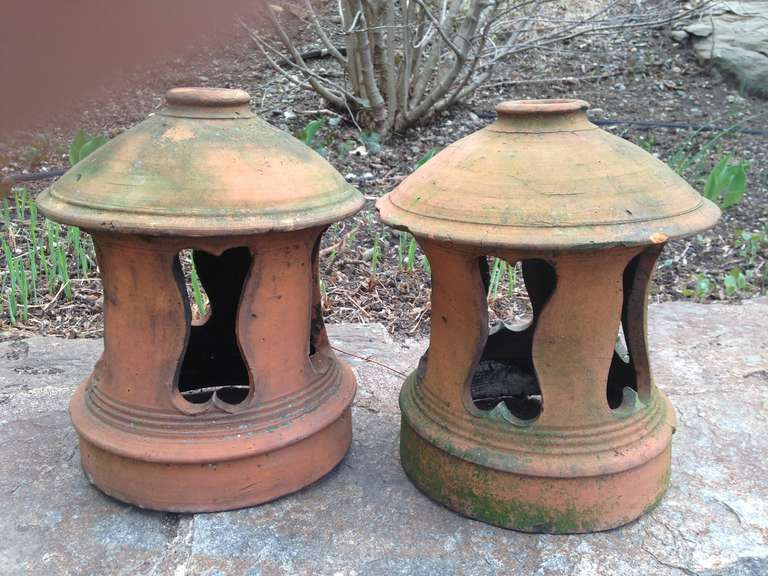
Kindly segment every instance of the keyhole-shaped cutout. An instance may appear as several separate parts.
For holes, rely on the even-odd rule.
[[[485,348],[472,376],[470,387],[471,398],[475,408],[518,423],[528,423],[534,421],[541,413],[543,406],[543,397],[533,365],[532,352],[533,336],[539,314],[556,287],[556,275],[553,267],[542,259],[522,260],[523,277],[533,311],[533,317],[526,327],[514,330],[504,325],[496,325],[491,327]],[[478,260],[486,294],[490,284],[490,270],[485,256]]]
[[[252,264],[252,255],[247,247],[237,247],[225,251],[218,256],[199,250],[193,250],[193,258],[200,282],[209,298],[210,312],[202,325],[191,325],[188,343],[181,365],[178,380],[178,389],[184,399],[194,404],[205,404],[215,395],[216,399],[226,404],[233,405],[243,402],[249,395],[251,388],[250,376],[237,339],[237,318],[241,295]]]

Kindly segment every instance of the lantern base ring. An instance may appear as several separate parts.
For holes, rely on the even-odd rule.
[[[659,425],[643,434],[634,434],[630,445],[624,444],[623,452],[611,447],[611,437],[600,447],[593,445],[583,452],[583,466],[574,465],[573,457],[562,467],[563,454],[556,454],[568,442],[567,438],[551,437],[548,449],[537,446],[531,451],[524,449],[526,435],[537,435],[535,424],[527,430],[510,426],[508,431],[515,449],[503,450],[485,441],[485,437],[479,434],[471,439],[452,430],[444,415],[429,415],[429,403],[420,402],[421,391],[418,375],[413,372],[405,382],[400,397],[401,419],[400,452],[402,465],[409,479],[430,498],[463,515],[502,527],[528,532],[563,534],[606,530],[628,523],[654,507],[661,499],[669,485],[671,458],[671,436],[674,430],[674,414],[670,403],[660,391],[654,388],[651,409],[664,412]],[[605,459],[609,452],[614,459],[610,472],[599,473],[597,463]],[[619,467],[624,455],[627,468]],[[637,427],[637,422],[627,421],[628,426]]]
[[[158,444],[158,439],[110,427],[92,412],[93,408],[87,401],[89,378],[76,390],[70,405],[71,416],[80,438],[81,463],[89,481],[109,496],[144,508],[173,512],[206,512],[236,509],[266,502],[301,489],[322,478],[344,458],[351,444],[351,405],[356,388],[354,376],[349,368],[339,363],[338,386],[329,399],[315,409],[274,427],[251,430],[240,427],[229,436],[221,435],[204,442],[191,440],[200,457],[195,461],[189,457],[189,441],[179,434]],[[174,460],[172,444],[178,445],[180,457]]]

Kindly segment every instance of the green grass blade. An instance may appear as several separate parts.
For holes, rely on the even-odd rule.
[[[508,292],[510,297],[514,296],[515,289],[517,284],[517,267],[513,264],[507,263]]]
[[[193,297],[196,307],[200,315],[203,316],[207,313],[207,309],[205,301],[202,294],[202,288],[196,268],[194,258],[192,258],[191,262],[190,281],[192,289]]]
[[[424,271],[427,275],[431,277],[431,266],[428,258],[426,255],[422,255],[421,258],[421,264]]]
[[[375,236],[373,248],[371,256],[371,260],[370,271],[372,275],[376,275],[378,268],[378,263],[381,253],[380,240],[379,236]]]
[[[495,258],[491,270],[488,293],[489,299],[496,299],[499,284],[504,270],[505,262],[500,258]]]
[[[413,273],[415,269],[415,256],[417,247],[417,243],[415,237],[411,236],[408,246],[407,256],[408,260],[408,270]]]

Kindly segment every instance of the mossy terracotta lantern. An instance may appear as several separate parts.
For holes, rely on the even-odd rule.
[[[446,148],[377,203],[383,221],[414,234],[429,259],[432,272],[431,344],[418,369],[405,381],[401,394],[401,461],[410,479],[432,498],[461,513],[500,526],[534,532],[571,533],[608,529],[629,522],[654,505],[666,490],[670,475],[670,447],[676,419],[667,398],[652,384],[646,339],[646,299],[654,264],[667,239],[704,230],[717,221],[720,210],[698,194],[664,164],[637,147],[594,126],[586,117],[587,103],[576,100],[504,102],[497,107],[498,121]],[[489,282],[488,256],[520,264],[534,315],[526,326],[489,326],[486,301]]]
[[[321,311],[318,278],[318,246],[322,232],[330,223],[359,211],[364,200],[323,158],[295,139],[251,114],[248,94],[240,90],[181,88],[168,91],[165,108],[80,161],[39,199],[47,217],[88,230],[94,238],[104,289],[104,352],[90,377],[78,389],[69,408],[79,436],[82,464],[91,481],[109,495],[142,507],[173,511],[212,511],[254,505],[297,490],[322,477],[343,458],[351,442],[350,406],[357,386],[351,370],[335,358],[326,337]],[[209,317],[193,322],[179,253],[191,248],[198,275],[211,303]]]

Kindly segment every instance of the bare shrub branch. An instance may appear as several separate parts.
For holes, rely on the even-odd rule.
[[[591,13],[568,19],[556,16],[549,7],[557,0],[338,0],[340,26],[325,27],[311,0],[294,0],[303,4],[309,16],[309,31],[342,72],[343,82],[335,82],[314,70],[304,58],[281,15],[268,1],[262,4],[273,35],[282,47],[282,52],[266,39],[266,31],[247,30],[265,58],[295,85],[314,91],[337,109],[348,110],[363,127],[385,136],[394,131],[399,132],[469,96],[492,76],[495,65],[501,60],[586,35],[602,34],[625,28],[658,27],[689,16],[709,5],[712,0],[703,0],[688,9],[676,3],[661,3],[655,11],[617,0],[609,0]]]

